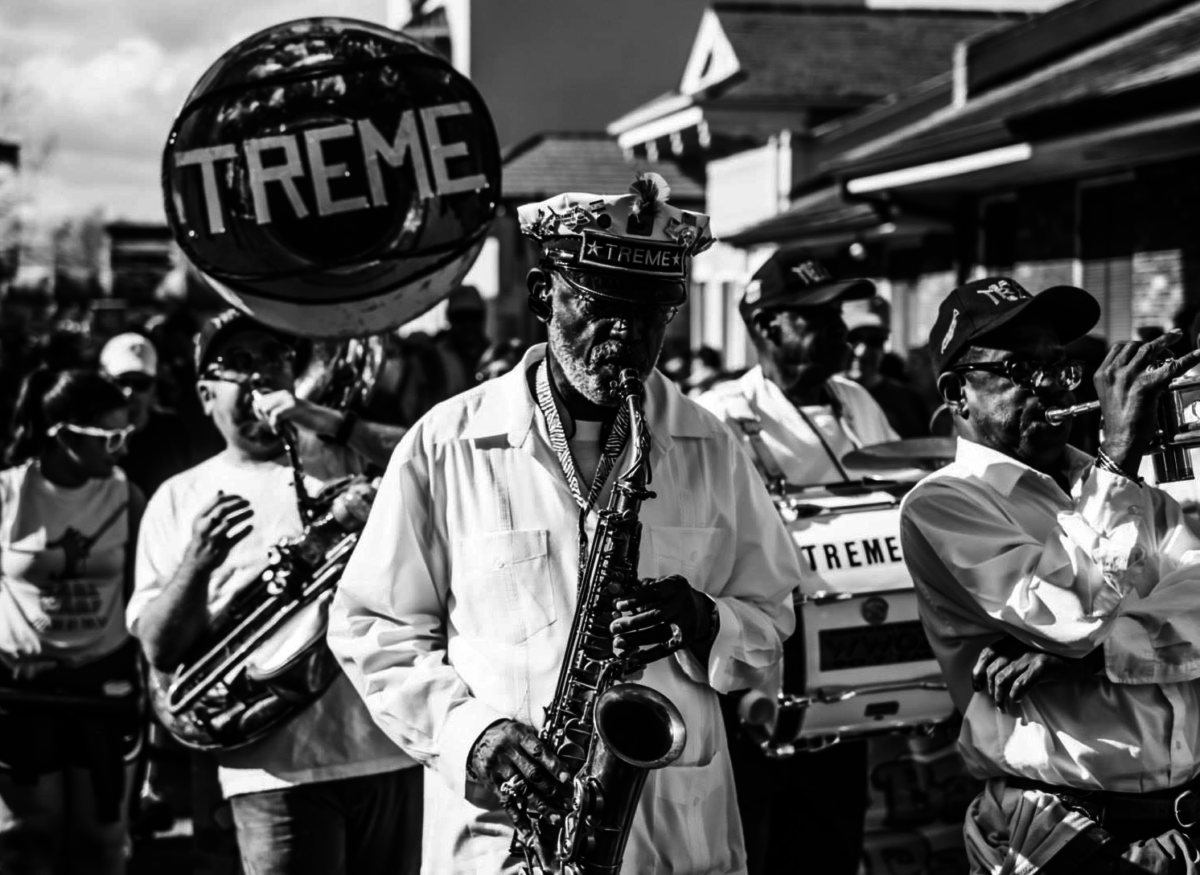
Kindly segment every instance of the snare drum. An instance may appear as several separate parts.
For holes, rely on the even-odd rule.
[[[904,483],[877,490],[869,485],[838,484],[806,489],[792,488],[776,502],[797,546],[803,573],[796,595],[797,632],[785,643],[783,690],[773,731],[762,747],[769,756],[789,756],[801,750],[818,749],[841,739],[931,728],[953,716],[955,710],[919,618],[915,591],[901,555],[899,531],[899,498],[914,484]]]

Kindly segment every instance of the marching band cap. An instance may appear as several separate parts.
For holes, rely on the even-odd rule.
[[[746,286],[738,308],[744,320],[760,311],[783,307],[801,307],[873,297],[876,286],[870,280],[861,278],[838,280],[822,265],[813,258],[801,252],[776,252],[755,272]]]
[[[157,376],[158,357],[153,343],[145,336],[130,332],[116,335],[107,342],[100,353],[99,362],[101,369],[110,376],[116,377],[131,373],[138,373],[153,377]]]
[[[205,367],[209,364],[209,353],[224,339],[239,332],[257,330],[273,335],[288,346],[295,347],[296,339],[261,323],[235,309],[229,309],[205,321],[195,337],[195,363],[197,375],[202,375]]]
[[[1084,336],[1099,320],[1102,311],[1095,298],[1083,289],[1070,286],[1053,286],[1034,296],[1013,279],[1006,277],[989,277],[969,282],[953,290],[940,304],[938,314],[930,333],[929,348],[935,375],[948,370],[971,341],[979,339],[1021,317],[1043,321],[1051,326],[1064,344]]]
[[[671,188],[658,173],[639,173],[626,195],[601,195],[571,192],[517,208],[521,232],[542,246],[541,266],[572,271],[570,279],[596,295],[643,304],[676,305],[686,302],[689,259],[713,244],[708,215],[680,209],[666,203]],[[588,275],[603,280],[589,284]]]

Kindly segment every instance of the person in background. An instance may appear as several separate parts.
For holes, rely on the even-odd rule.
[[[774,254],[749,280],[738,308],[758,353],[759,364],[739,379],[723,383],[697,400],[740,435],[751,421],[760,426],[762,442],[790,484],[805,486],[860,478],[862,474],[844,466],[840,459],[854,447],[897,440],[884,412],[863,387],[839,374],[848,357],[847,332],[842,316],[843,302],[871,297],[876,287],[867,279],[836,279],[823,265],[801,252]],[[867,742],[846,742],[784,760],[770,761],[739,730],[732,696],[724,702],[727,724],[737,737],[731,749],[747,844],[749,875],[770,875],[793,868],[808,848],[822,847],[823,875],[856,875],[861,857],[867,794]]]
[[[189,431],[180,416],[157,406],[158,354],[151,340],[138,333],[124,333],[111,338],[101,350],[99,361],[101,371],[124,391],[129,401],[129,415],[134,431],[127,444],[127,453],[120,464],[129,479],[149,498],[165,480],[195,464]]]
[[[929,413],[918,394],[906,384],[884,375],[881,369],[891,331],[887,321],[888,303],[880,297],[868,301],[866,308],[856,308],[843,314],[851,353],[846,375],[868,391],[877,404],[882,408],[892,429],[903,439],[929,435]]]
[[[0,741],[0,872],[119,875],[125,871],[128,851],[128,796],[142,739],[137,653],[122,620],[129,588],[133,545],[145,500],[116,464],[131,431],[127,399],[121,389],[95,371],[39,369],[25,378],[16,409],[16,428],[0,478]]]
[[[485,382],[498,377],[512,370],[520,361],[524,353],[524,344],[515,337],[505,341],[501,341],[491,344],[480,359],[477,367],[476,376],[477,382]]]
[[[231,310],[206,322],[196,340],[198,394],[228,445],[224,452],[168,480],[149,501],[137,547],[136,586],[127,611],[128,624],[154,670],[172,672],[207,634],[211,616],[260,579],[275,543],[304,533],[291,470],[279,432],[284,421],[306,428],[295,411],[292,339]],[[218,754],[220,786],[231,804],[244,871],[253,875],[414,875],[419,871],[422,812],[422,771],[377,728],[347,678],[341,677],[315,702],[261,740]],[[321,430],[353,444],[360,427],[353,420],[317,413],[328,420]],[[303,484],[315,496],[322,482],[308,475]],[[269,398],[270,416],[261,407]]]
[[[686,394],[690,397],[696,398],[713,388],[718,383],[727,378],[724,370],[720,353],[711,347],[702,345],[693,352],[691,360],[691,371],[686,383]]]
[[[457,288],[447,299],[446,310],[447,328],[435,337],[435,343],[442,357],[445,377],[445,397],[451,397],[473,386],[479,360],[490,344],[486,331],[486,305],[480,293],[474,286],[464,285]]]
[[[146,497],[151,496],[163,482],[200,461],[193,457],[190,432],[180,416],[157,406],[158,354],[151,340],[141,334],[129,332],[112,337],[102,348],[99,358],[100,370],[123,390],[129,402],[130,422],[134,430],[127,444],[121,466],[129,480],[137,486]],[[144,776],[141,783],[133,829],[137,835],[168,830],[176,818],[167,798],[157,751],[175,747],[158,720],[151,718],[148,724],[148,743],[144,752]]]

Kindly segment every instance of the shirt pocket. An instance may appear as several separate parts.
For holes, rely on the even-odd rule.
[[[706,765],[669,767],[653,772],[653,791],[643,796],[642,805],[650,804],[652,809],[647,820],[653,824],[653,832],[636,835],[645,824],[635,821],[635,838],[652,845],[653,849],[647,857],[655,860],[654,875],[712,875],[741,870],[744,855],[731,776],[724,754],[718,751]]]
[[[522,644],[557,620],[553,582],[551,578],[548,550],[549,530],[535,529],[500,532],[458,539],[455,544],[455,568],[453,590],[457,601],[450,617],[460,632],[476,637],[496,639],[511,644]]]
[[[674,574],[683,575],[695,589],[708,590],[708,581],[719,578],[720,552],[725,539],[725,530],[717,528],[650,526],[652,568],[647,568],[643,557],[641,576],[662,577]]]

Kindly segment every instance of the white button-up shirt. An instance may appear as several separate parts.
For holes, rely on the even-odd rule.
[[[399,745],[439,775],[426,781],[424,872],[440,875],[501,872],[509,849],[512,830],[495,797],[466,776],[468,752],[483,730],[498,719],[513,718],[539,728],[556,687],[576,607],[579,513],[527,381],[527,371],[544,357],[544,346],[536,346],[515,371],[437,406],[403,438],[384,476],[366,529],[341,581],[331,612],[329,642],[379,724]],[[729,759],[716,693],[760,685],[777,662],[794,624],[790,593],[801,573],[788,535],[745,453],[722,425],[655,373],[646,382],[645,410],[653,437],[651,489],[658,495],[641,506],[640,576],[680,575],[716,600],[721,625],[706,666],[684,650],[647,668],[641,681],[663,693],[681,710],[688,740],[677,763],[649,775],[625,855],[625,873],[738,873],[744,871],[744,852]],[[628,452],[614,471],[625,470]]]
[[[760,422],[762,439],[789,483],[804,486],[841,481],[842,477],[818,436],[786,394],[757,366],[738,379],[720,384],[697,399],[700,404],[713,412],[740,434],[739,419],[751,419]],[[860,446],[899,440],[887,421],[885,412],[862,386],[836,374],[825,385],[841,406],[841,417],[835,417],[828,406],[806,409],[810,421],[818,427],[825,442],[840,460],[847,453]],[[864,472],[848,468],[846,473],[854,479],[886,476],[877,471]],[[905,471],[915,481],[914,472]]]
[[[960,438],[954,463],[927,476],[904,498],[901,520],[902,549],[917,590],[922,619],[955,701],[965,716],[959,745],[970,770],[979,777],[1017,775],[1058,785],[1123,792],[1144,792],[1180,785],[1200,772],[1200,587],[1200,538],[1175,501],[1161,491],[1093,467],[1091,457],[1068,447],[1069,496],[1049,477],[989,448]],[[972,692],[971,670],[983,647],[1006,635],[1065,657],[1080,657],[1103,645],[1106,675],[1067,683],[1043,683],[1029,690],[1009,714],[1001,712],[986,692]]]

